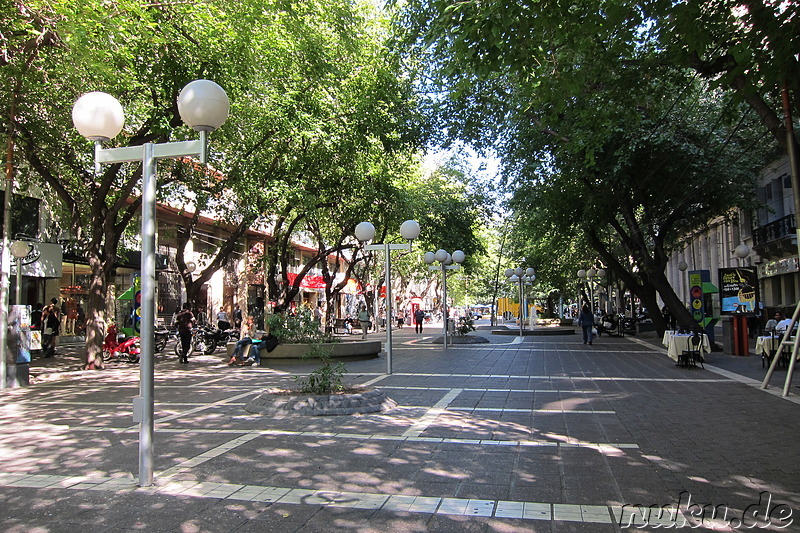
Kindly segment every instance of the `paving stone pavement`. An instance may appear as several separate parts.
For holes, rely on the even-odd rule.
[[[155,483],[150,487],[138,487],[138,427],[132,420],[132,398],[138,395],[138,366],[119,362],[104,371],[63,371],[79,367],[80,347],[64,345],[58,358],[33,361],[31,387],[0,391],[0,532],[133,531],[178,532],[282,531],[604,532],[682,527],[721,531],[753,528],[800,532],[800,478],[797,474],[798,388],[787,399],[775,394],[782,386],[786,371],[778,371],[768,392],[755,386],[763,375],[758,358],[710,354],[706,370],[677,368],[658,341],[636,338],[602,338],[586,347],[577,336],[508,337],[477,331],[491,342],[443,348],[432,329],[419,336],[407,327],[394,332],[393,374],[386,375],[386,358],[347,362],[346,383],[379,388],[399,405],[387,412],[345,416],[268,416],[246,412],[243,406],[269,388],[293,386],[294,378],[314,368],[306,364],[281,363],[271,367],[226,367],[222,354],[192,358],[186,366],[163,354],[156,361]]]

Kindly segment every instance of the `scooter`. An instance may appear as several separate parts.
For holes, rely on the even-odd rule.
[[[107,334],[105,338],[102,349],[103,352],[102,357],[106,363],[115,359],[121,360],[123,359],[131,363],[139,363],[141,351],[139,337],[128,337],[123,333],[119,333],[115,325],[111,324],[108,328]]]

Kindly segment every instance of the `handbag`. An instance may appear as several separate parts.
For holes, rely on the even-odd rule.
[[[54,331],[53,328],[49,327],[46,327],[43,332],[44,335],[52,336],[54,335]]]
[[[597,329],[596,327],[592,327],[591,331],[592,333],[592,335],[597,335]]]

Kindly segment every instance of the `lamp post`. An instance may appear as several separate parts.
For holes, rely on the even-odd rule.
[[[16,258],[16,286],[15,301],[17,305],[21,305],[21,287],[22,279],[21,275],[22,265],[22,258],[28,255],[31,249],[30,245],[24,241],[16,241],[10,245],[10,253]]]
[[[429,266],[429,270],[441,270],[442,274],[442,296],[443,318],[443,346],[447,349],[448,341],[448,329],[449,307],[447,304],[447,270],[454,270],[458,269],[465,259],[465,255],[463,251],[457,250],[450,254],[445,249],[440,249],[435,252],[426,252],[423,258],[425,263]],[[438,261],[439,265],[433,265],[434,261]]]
[[[746,244],[742,243],[737,246],[734,251],[734,255],[738,258],[739,262],[738,263],[741,268],[742,264],[743,260],[749,256],[751,251],[750,247]]]
[[[520,337],[524,336],[524,323],[525,315],[524,310],[525,306],[524,297],[524,291],[523,284],[528,281],[532,282],[535,281],[535,273],[534,269],[529,267],[526,270],[521,267],[517,267],[516,269],[507,268],[504,273],[510,282],[517,282],[519,286],[519,294],[520,310],[519,314],[520,326]]]
[[[365,251],[384,251],[385,264],[386,308],[386,343],[387,365],[387,374],[392,374],[392,326],[391,322],[392,304],[391,281],[391,251],[396,250],[410,251],[412,241],[418,237],[420,232],[419,223],[413,220],[407,220],[400,225],[400,234],[408,243],[397,243],[369,244],[364,246]],[[369,222],[360,222],[355,229],[355,235],[359,242],[365,243],[372,240],[375,235],[375,226]]]
[[[141,224],[142,252],[141,276],[142,312],[140,373],[140,394],[133,402],[134,420],[140,425],[139,459],[139,486],[147,486],[153,483],[154,342],[156,281],[155,276],[156,186],[156,168],[158,159],[198,156],[201,163],[206,163],[207,133],[220,127],[228,117],[229,101],[224,90],[211,80],[194,80],[181,89],[177,102],[179,114],[185,123],[200,134],[200,140],[174,142],[115,148],[103,148],[102,143],[115,137],[123,129],[124,115],[121,104],[110,94],[99,92],[89,92],[77,100],[72,111],[73,123],[81,135],[95,142],[95,171],[99,173],[100,165],[127,162],[142,162],[142,220]]]

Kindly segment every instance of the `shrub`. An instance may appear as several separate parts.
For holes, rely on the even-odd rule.
[[[330,350],[321,345],[325,343],[338,342],[338,338],[327,335],[319,329],[319,324],[314,321],[310,310],[303,308],[294,316],[275,314],[268,317],[266,321],[271,333],[278,338],[280,342],[288,343],[309,344],[309,349],[303,356],[303,360],[318,359],[322,364],[306,377],[294,376],[295,381],[299,386],[302,393],[319,395],[335,393],[344,390],[342,376],[346,371],[344,363],[340,362],[333,363]]]
[[[475,331],[474,322],[471,316],[460,317],[456,327],[456,331],[458,335],[463,336],[467,334],[471,331]]]
[[[306,308],[301,308],[298,312],[296,316],[292,316],[281,314],[274,314],[267,317],[266,322],[271,334],[277,337],[280,342],[285,343],[291,343],[314,344],[330,342],[336,342],[337,339],[324,333],[320,329],[319,324],[314,321],[310,310]]]

